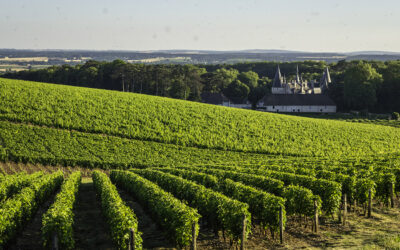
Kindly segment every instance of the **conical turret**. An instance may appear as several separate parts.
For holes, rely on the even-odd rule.
[[[296,83],[299,84],[301,83],[300,78],[298,64],[296,67]]]
[[[323,75],[320,81],[319,85],[321,89],[321,90],[325,90],[329,88],[328,84],[332,82],[331,81],[329,70],[327,66],[324,71]]]
[[[282,81],[282,77],[279,66],[278,64],[277,69],[274,79],[272,86],[273,87],[277,88],[281,88],[282,87],[283,79]]]

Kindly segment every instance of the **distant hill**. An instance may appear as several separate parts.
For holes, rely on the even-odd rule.
[[[400,60],[400,52],[394,52],[372,51],[348,52],[344,53],[326,52],[311,52],[267,49],[254,49],[231,51],[199,50],[173,50],[127,51],[106,50],[104,51],[79,50],[28,50],[0,49],[0,69],[2,64],[9,65],[9,61],[2,61],[5,57],[12,58],[21,58],[21,61],[12,60],[19,65],[54,65],[83,63],[91,59],[99,61],[111,61],[117,59],[140,63],[149,63],[204,64],[215,64],[245,62],[274,61],[284,62],[313,60],[331,62],[336,62],[340,60],[378,60],[382,61],[393,60]],[[39,63],[34,61],[30,61],[26,58],[36,58],[48,58],[47,63]]]

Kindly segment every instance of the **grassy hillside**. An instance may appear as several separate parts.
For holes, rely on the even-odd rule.
[[[114,167],[121,168],[144,165],[200,164],[212,164],[216,163],[235,164],[246,163],[258,164],[267,159],[265,155],[259,154],[195,148],[148,141],[143,141],[81,132],[19,124],[2,121],[0,123],[0,136],[1,140],[0,151],[0,160],[10,160],[16,162],[25,162],[47,164],[54,165],[59,164],[67,166],[72,166],[77,165],[87,167],[113,168]]]
[[[230,242],[236,244],[242,232],[243,215],[247,219],[246,228],[254,230],[246,242],[248,249],[268,249],[278,246],[278,238],[264,232],[269,227],[271,233],[277,231],[280,211],[285,228],[284,237],[287,248],[306,247],[347,246],[353,241],[360,245],[350,234],[365,230],[374,241],[382,236],[383,230],[370,227],[371,222],[360,221],[358,212],[354,212],[354,200],[365,209],[368,196],[374,199],[374,217],[378,212],[378,204],[397,204],[400,187],[400,129],[392,127],[307,118],[235,109],[137,94],[0,79],[0,162],[9,162],[0,166],[0,178],[13,178],[18,186],[18,178],[3,176],[1,173],[18,171],[23,162],[32,171],[32,165],[52,165],[75,166],[67,171],[85,168],[86,176],[92,167],[104,169],[142,167],[147,169],[134,169],[114,175],[118,188],[110,193],[121,194],[123,201],[132,201],[132,194],[137,205],[131,206],[143,228],[143,243],[150,244],[171,226],[171,232],[178,232],[177,237],[190,234],[192,222],[187,223],[189,230],[184,232],[173,225],[181,225],[174,212],[164,212],[175,206],[171,199],[178,198],[197,210],[207,222],[201,225],[197,240],[199,249],[229,249],[224,234],[211,237],[209,232],[224,229]],[[88,178],[78,195],[73,218],[76,232],[76,248],[94,248],[86,242],[102,246],[110,243],[115,232],[128,232],[128,230],[111,229],[97,222],[85,220],[88,214],[99,217],[101,204],[96,203],[96,192]],[[33,241],[41,244],[40,230],[43,213],[46,209],[36,214],[32,223],[25,227],[15,241],[17,247]],[[347,225],[340,226],[332,216],[338,212],[342,193],[346,195],[353,213],[349,213]],[[314,214],[321,207],[320,233],[316,234],[305,228]],[[398,236],[393,236],[375,244],[383,247],[396,245]],[[397,230],[398,224],[394,223],[398,212],[386,218],[383,214],[380,218]],[[131,185],[140,181],[139,177],[153,181],[143,186]],[[154,190],[171,192],[170,197],[160,198]],[[165,247],[171,237],[165,234],[158,246]],[[154,194],[150,199],[145,195],[139,199],[137,194]],[[124,218],[119,212],[109,217]],[[299,223],[299,216],[311,217]],[[159,221],[152,211],[162,215]],[[169,166],[169,168],[150,168],[153,166]],[[159,200],[155,203],[147,204],[147,200]],[[106,206],[112,207],[105,197]],[[24,223],[31,218],[24,216]],[[154,230],[153,224],[161,229]],[[353,226],[366,222],[360,227]]]
[[[362,124],[354,124],[337,121],[297,117],[222,107],[178,100],[137,94],[57,85],[0,78],[0,120],[58,128],[110,135],[124,138],[211,149],[297,156],[321,156],[325,157],[358,156],[400,152],[400,131],[396,128]]]

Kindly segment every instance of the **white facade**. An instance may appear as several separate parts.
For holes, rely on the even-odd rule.
[[[251,103],[247,102],[248,103],[235,104],[231,102],[223,102],[222,106],[237,108],[247,109],[251,109],[251,105],[252,107]]]
[[[309,106],[303,105],[299,106],[293,105],[287,105],[283,106],[265,106],[267,112],[296,112],[315,113],[335,113],[336,111],[336,106],[332,105],[324,106],[319,106],[315,105]]]
[[[229,107],[230,105],[229,106],[230,102],[228,101],[224,101],[222,104],[222,106],[226,106]]]
[[[238,104],[230,103],[229,107],[240,108],[246,109],[250,109],[251,108],[251,104],[247,103],[243,104]]]

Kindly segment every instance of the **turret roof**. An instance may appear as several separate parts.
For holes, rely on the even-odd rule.
[[[277,69],[274,79],[272,86],[272,87],[276,87],[278,88],[282,87],[282,77],[279,66],[278,64]]]

